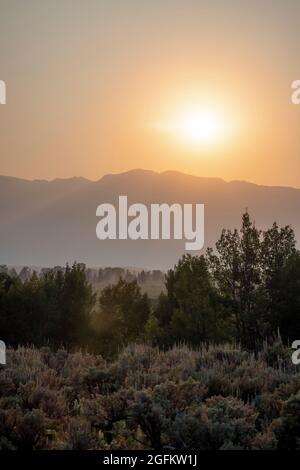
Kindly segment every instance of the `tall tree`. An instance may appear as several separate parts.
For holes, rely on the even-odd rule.
[[[95,323],[100,335],[100,340],[102,343],[102,352],[107,354],[116,352],[117,349],[131,342],[139,340],[143,334],[145,325],[148,319],[150,311],[150,306],[147,294],[142,294],[141,290],[136,280],[129,282],[121,278],[117,284],[108,286],[100,293],[99,302],[100,309],[96,317]]]
[[[291,343],[296,339],[300,339],[300,253],[298,252],[293,254],[289,257],[276,275],[276,295],[272,294],[271,306],[268,315],[271,330],[279,329],[280,334],[285,341]]]
[[[264,232],[260,250],[260,257],[262,269],[263,283],[265,306],[265,313],[267,321],[272,328],[279,327],[279,324],[276,325],[276,313],[278,304],[285,298],[286,293],[283,289],[283,277],[286,273],[285,267],[291,257],[296,254],[296,247],[295,234],[290,226],[279,228],[276,222],[272,227]],[[289,281],[293,283],[292,279]]]
[[[169,345],[175,342],[186,342],[190,344],[198,344],[203,341],[219,341],[226,338],[226,329],[228,325],[225,318],[225,312],[219,298],[216,290],[213,286],[211,277],[208,270],[207,263],[204,256],[199,256],[184,255],[173,269],[169,271],[166,277],[166,294],[161,295],[158,306],[155,313],[156,323],[151,325],[154,330],[159,328],[162,336],[160,341],[165,345]]]
[[[209,266],[215,280],[218,289],[234,315],[237,335],[237,339],[245,345],[250,345],[259,333],[259,324],[257,316],[256,304],[257,296],[257,289],[261,282],[260,245],[260,239],[261,233],[251,220],[247,211],[242,217],[242,226],[240,231],[223,230],[220,238],[216,244],[216,252],[209,248],[207,255]]]

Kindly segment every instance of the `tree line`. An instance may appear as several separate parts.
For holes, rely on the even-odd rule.
[[[116,283],[121,277],[127,281],[131,281],[136,280],[140,284],[144,284],[148,282],[163,282],[164,278],[164,272],[160,270],[145,270],[143,269],[135,272],[129,269],[117,267],[91,268],[89,267],[85,269],[85,273],[87,280],[93,284],[102,283]],[[39,277],[54,271],[64,271],[66,267],[60,266],[56,266],[52,268],[45,268],[45,267],[38,269],[27,266],[23,266],[18,274],[16,268],[5,265],[0,265],[0,274],[7,274],[13,277],[19,277],[21,281],[27,281],[32,277],[33,273]],[[84,263],[79,263],[81,266],[85,267]]]
[[[275,223],[266,231],[259,230],[247,212],[243,214],[241,230],[223,230],[214,250],[209,248],[205,255],[198,256],[184,255],[173,269],[169,270],[165,278],[165,290],[153,306],[147,294],[143,294],[136,279],[129,281],[121,277],[118,282],[107,286],[97,295],[87,277],[85,265],[76,263],[63,269],[48,270],[39,276],[32,274],[29,279],[21,280],[18,276],[2,271],[0,275],[0,335],[9,345],[30,344],[41,346],[76,348],[81,347],[106,355],[114,354],[126,344],[145,340],[161,347],[170,347],[178,342],[195,346],[201,343],[237,342],[247,349],[258,349],[264,339],[279,334],[285,342],[300,338],[300,254],[296,247],[295,233],[290,226],[280,227]]]

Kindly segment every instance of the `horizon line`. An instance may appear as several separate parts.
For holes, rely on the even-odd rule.
[[[191,173],[187,173],[182,171],[169,169],[167,170],[159,171],[142,168],[134,168],[120,172],[104,173],[100,178],[96,179],[91,179],[84,176],[80,176],[76,175],[67,177],[55,177],[50,179],[44,178],[34,178],[32,179],[24,177],[10,175],[8,174],[0,174],[0,178],[5,178],[28,182],[29,183],[52,183],[58,181],[83,180],[90,183],[97,183],[104,179],[104,178],[118,176],[139,172],[147,173],[151,173],[157,175],[165,175],[171,173],[183,176],[209,180],[218,180],[226,184],[235,183],[241,183],[248,184],[261,187],[293,189],[294,190],[300,190],[300,187],[276,184],[269,184],[255,183],[255,182],[243,179],[239,179],[227,180],[221,177],[217,176],[208,176],[196,175]]]

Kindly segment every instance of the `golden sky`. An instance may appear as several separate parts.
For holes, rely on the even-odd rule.
[[[300,107],[291,104],[291,82],[300,78],[300,2],[296,0],[89,0],[0,0],[0,78],[7,84],[7,104],[0,107],[0,173],[31,179],[82,176],[95,180],[106,174],[141,168],[162,171],[172,169],[197,175],[246,180],[263,184],[300,186]],[[209,115],[217,126],[205,142],[193,138],[203,131],[202,120]]]

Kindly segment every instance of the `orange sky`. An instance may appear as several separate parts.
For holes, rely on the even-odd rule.
[[[227,180],[240,179],[267,184],[300,186],[300,106],[291,105],[291,82],[300,78],[299,58],[300,54],[300,2],[296,0],[212,0],[208,1],[184,0],[109,0],[70,1],[2,0],[0,22],[0,78],[7,83],[7,105],[0,107],[0,173],[32,179],[79,176],[97,179],[106,173],[125,171],[136,167],[160,171],[171,169],[206,176],[218,176]],[[172,132],[159,132],[152,123],[175,120],[186,104],[202,108],[202,104],[224,116],[228,129],[221,138],[217,136],[209,145],[191,145]]]

